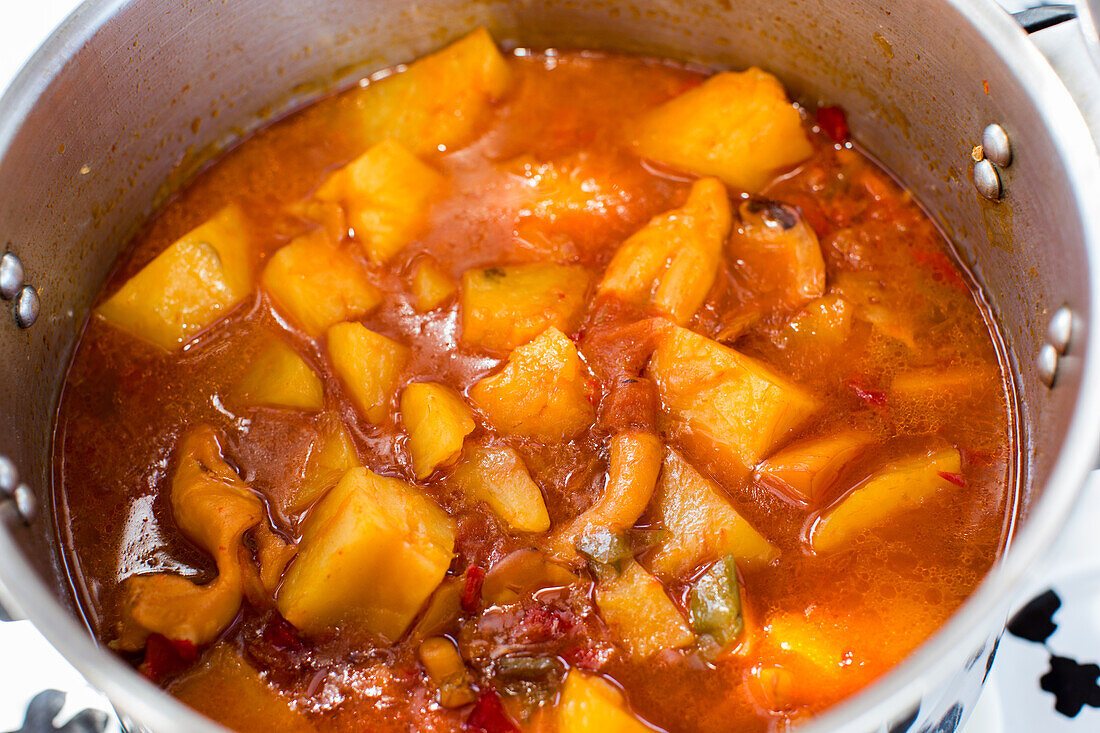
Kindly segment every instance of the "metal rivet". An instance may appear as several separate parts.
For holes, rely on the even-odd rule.
[[[23,285],[25,274],[23,264],[18,256],[9,251],[0,256],[0,297],[6,300],[12,299]]]
[[[1057,374],[1059,362],[1059,355],[1057,350],[1052,344],[1044,344],[1040,349],[1037,359],[1037,367],[1039,376],[1042,382],[1049,388],[1054,386]]]
[[[37,513],[37,500],[33,492],[26,483],[17,485],[13,493],[16,509],[25,523],[29,523],[33,521]]]
[[[18,482],[18,471],[13,461],[6,456],[0,455],[0,496],[11,496]]]
[[[1056,311],[1050,321],[1047,333],[1049,342],[1059,354],[1065,354],[1072,338],[1074,315],[1068,307],[1064,306]]]
[[[980,194],[987,199],[994,201],[1000,200],[1002,193],[1002,186],[1000,176],[993,164],[986,158],[974,164],[973,175],[974,184]]]
[[[983,131],[981,141],[985,157],[997,166],[1006,167],[1010,165],[1012,160],[1011,144],[1007,132],[998,124],[990,124]]]
[[[36,289],[31,285],[26,285],[20,289],[16,297],[14,309],[14,314],[17,325],[21,328],[27,329],[37,320],[40,310],[40,300]]]

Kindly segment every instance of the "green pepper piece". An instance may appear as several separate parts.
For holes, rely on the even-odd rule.
[[[731,555],[714,563],[697,579],[689,595],[689,602],[692,628],[698,634],[711,637],[719,647],[719,652],[738,640],[744,629],[744,623],[741,611],[741,600],[735,558]]]
[[[625,533],[612,531],[606,528],[599,528],[577,538],[575,544],[577,551],[590,562],[598,578],[617,576],[621,572],[623,561],[632,558],[633,554],[629,540]]]

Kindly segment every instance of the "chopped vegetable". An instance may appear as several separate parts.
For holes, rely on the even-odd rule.
[[[419,645],[418,656],[432,682],[436,686],[440,705],[446,708],[458,708],[473,702],[476,698],[463,660],[453,641],[445,637],[433,637],[425,640]]]
[[[497,351],[507,352],[530,341],[551,326],[563,332],[571,332],[578,326],[591,280],[591,273],[583,266],[548,263],[527,264],[474,269],[464,272],[461,282],[462,341]]]
[[[630,430],[618,434],[612,437],[607,482],[598,501],[562,530],[555,533],[550,545],[555,556],[567,560],[572,558],[578,539],[601,527],[613,533],[630,528],[643,513],[651,498],[658,478],[663,457],[663,448],[659,439],[648,432]]]
[[[835,435],[802,441],[788,447],[761,463],[754,472],[758,480],[783,492],[790,497],[813,506],[820,503],[833,485],[842,469],[875,441],[872,435],[858,431],[845,431]]]
[[[166,249],[129,280],[107,300],[96,308],[96,314],[116,327],[168,351],[173,351],[226,315],[253,290],[251,241],[248,226],[241,210],[235,204],[224,208],[204,224],[189,232]]]
[[[686,445],[698,444],[700,451],[714,452],[732,466],[753,467],[778,443],[819,408],[820,403],[800,387],[777,374],[765,365],[740,353],[686,329],[675,327],[664,334],[648,366],[648,372],[655,382],[666,412],[677,432],[684,433]]]
[[[417,311],[425,312],[436,308],[446,301],[458,290],[458,286],[454,279],[446,272],[430,257],[421,257],[413,268],[410,284],[410,290],[414,297],[414,305]]]
[[[626,534],[620,531],[616,532],[606,528],[596,528],[590,532],[577,536],[575,543],[577,551],[589,561],[595,565],[597,574],[602,576],[606,573],[601,566],[611,566],[615,573],[621,572],[623,561],[634,556]]]
[[[283,617],[306,634],[315,634],[343,624],[358,626],[391,642],[399,638],[441,581],[452,559],[455,523],[420,490],[400,480],[380,476],[364,468],[354,468],[313,508],[302,527],[298,556],[290,566],[275,602]]]
[[[630,712],[621,692],[600,677],[573,670],[567,675],[557,709],[557,722],[559,731],[571,733],[651,733],[652,729],[637,718]]]
[[[809,158],[813,149],[803,129],[799,112],[787,99],[782,84],[773,76],[754,67],[742,72],[721,72],[645,115],[633,129],[633,145],[642,156],[700,175],[715,175],[730,186],[750,192],[757,192],[778,173]]]
[[[367,329],[359,323],[341,323],[333,326],[327,331],[327,348],[334,370],[340,376],[359,410],[367,420],[375,424],[382,423],[390,413],[390,403],[397,390],[399,376],[409,358],[410,353],[407,347],[393,340]]]
[[[531,477],[522,459],[515,450],[505,445],[492,445],[473,443],[467,449],[465,457],[453,471],[452,480],[470,500],[486,502],[495,514],[503,520],[509,529],[519,532],[542,533],[550,528],[550,520],[541,491]]]
[[[877,526],[899,513],[919,506],[941,489],[955,483],[939,475],[943,472],[955,474],[961,473],[961,456],[956,448],[941,448],[891,463],[873,474],[847,494],[840,502],[819,517],[812,527],[809,539],[810,547],[817,553],[831,552],[847,547],[859,532]]]
[[[780,303],[791,308],[796,308],[824,295],[826,283],[825,264],[816,234],[795,208],[779,202],[754,198],[742,203],[739,208],[740,221],[730,238],[731,253],[739,260],[746,260],[762,268],[771,276],[766,278],[767,289],[776,291]]]
[[[827,106],[817,109],[817,121],[820,128],[834,143],[840,144],[849,141],[850,134],[844,110],[836,106]]]
[[[401,396],[400,404],[402,419],[409,437],[408,446],[416,479],[422,479],[432,474],[437,467],[451,464],[460,456],[465,438],[475,427],[471,412],[461,397],[450,389],[438,383],[414,383],[406,387]]]
[[[480,28],[456,42],[411,64],[407,70],[375,82],[357,92],[357,117],[365,144],[372,145],[392,136],[419,155],[433,154],[442,149],[455,149],[471,141],[488,119],[493,102],[506,94],[513,82],[513,72],[484,28]]]
[[[277,309],[286,314],[312,337],[319,337],[329,327],[339,322],[354,320],[372,311],[381,302],[381,294],[371,281],[364,266],[342,249],[330,243],[326,235],[318,231],[295,239],[274,253],[262,273],[262,286],[271,297]]]
[[[250,364],[234,388],[235,397],[243,404],[255,406],[282,407],[307,411],[318,411],[324,407],[324,389],[321,379],[314,370],[291,346],[281,339],[273,337],[269,343]]]
[[[117,644],[124,650],[141,649],[150,633],[157,633],[173,641],[202,645],[214,640],[236,617],[243,597],[242,572],[238,550],[244,533],[264,520],[264,508],[260,501],[224,459],[218,439],[212,428],[203,425],[189,433],[180,444],[178,463],[171,484],[170,497],[172,512],[178,527],[189,540],[214,558],[218,573],[216,579],[205,585],[197,585],[187,578],[167,573],[133,576],[126,580]]]
[[[287,510],[292,513],[298,513],[310,507],[318,498],[335,485],[344,475],[348,469],[361,465],[354,443],[339,417],[334,414],[328,414],[321,422],[319,434],[311,446],[301,480],[287,500]]]
[[[580,582],[581,579],[565,567],[549,560],[543,552],[532,548],[524,548],[512,552],[495,564],[489,571],[481,588],[481,598],[489,605],[501,606],[516,602],[544,588],[565,587]]]
[[[509,654],[498,659],[494,666],[495,677],[499,681],[501,690],[520,706],[526,718],[530,718],[532,714],[553,697],[560,688],[565,674],[564,664],[555,656],[545,655],[530,656],[521,654]]]
[[[737,643],[745,630],[735,556],[728,556],[711,565],[694,583],[689,594],[689,605],[692,629],[698,634],[713,640],[719,654]]]
[[[827,351],[840,349],[849,336],[851,331],[853,308],[847,301],[837,295],[829,294],[815,300],[808,304],[791,318],[777,336],[776,341],[782,347],[793,352],[809,349],[815,349]]]
[[[647,572],[636,562],[630,560],[625,563],[625,568],[619,576],[601,578],[596,587],[596,601],[602,618],[625,646],[633,659],[644,659],[663,649],[683,648],[695,642],[695,636],[685,622],[680,612],[670,599],[660,581]]]
[[[889,388],[889,398],[910,402],[934,403],[937,398],[958,401],[984,394],[993,380],[993,376],[988,368],[980,365],[969,365],[953,367],[936,367],[917,369],[900,373],[895,376]]]
[[[654,499],[659,520],[669,533],[668,539],[656,549],[649,559],[649,566],[658,577],[669,578],[684,574],[705,559],[733,555],[746,565],[758,565],[768,563],[778,555],[778,550],[752,527],[727,501],[716,484],[704,477],[675,450],[668,448]]]
[[[550,327],[531,342],[514,350],[502,370],[481,380],[470,389],[470,396],[496,429],[506,434],[535,438],[547,442],[562,442],[571,439],[593,423],[596,414],[591,399],[593,393],[589,375],[573,343],[558,329]]]
[[[481,566],[474,564],[468,567],[463,577],[460,601],[462,610],[466,613],[471,615],[477,613],[480,608],[480,603],[484,581],[486,577],[486,572]]]
[[[334,173],[315,194],[319,200],[342,205],[347,212],[347,220],[371,261],[379,265],[388,261],[426,229],[430,206],[446,192],[447,182],[443,175],[421,161],[398,142],[389,138],[380,142],[347,166]]]
[[[463,579],[451,576],[445,578],[431,596],[422,614],[410,630],[408,638],[414,641],[451,632],[456,628],[459,617],[464,610],[463,605],[466,583]]]
[[[519,733],[519,728],[514,724],[505,711],[499,694],[492,687],[481,691],[471,712],[463,726],[463,733]]]
[[[695,182],[684,206],[657,216],[622,244],[611,261],[599,286],[599,293],[612,293],[625,300],[641,306],[652,306],[680,325],[686,323],[703,303],[717,275],[722,249],[731,226],[730,206],[725,188],[716,178],[705,178]]]

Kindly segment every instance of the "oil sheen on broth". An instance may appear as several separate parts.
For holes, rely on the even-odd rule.
[[[1015,470],[1013,401],[991,319],[939,230],[905,190],[852,146],[837,109],[805,115],[773,77],[757,69],[711,74],[656,60],[592,52],[500,51],[481,30],[396,74],[321,101],[261,131],[203,172],[144,227],[102,292],[75,354],[59,410],[54,447],[57,518],[78,600],[97,636],[186,703],[236,729],[550,731],[665,730],[777,730],[813,715],[869,683],[920,644],[961,604],[996,559],[1011,522]]]

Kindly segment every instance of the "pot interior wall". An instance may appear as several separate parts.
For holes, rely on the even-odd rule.
[[[239,0],[230,4],[208,0],[104,0],[84,7],[70,23],[70,41],[52,49],[64,63],[45,63],[52,76],[24,79],[22,94],[11,94],[0,128],[0,232],[8,247],[20,255],[42,298],[42,315],[31,329],[21,332],[10,320],[0,324],[4,359],[0,411],[9,416],[9,429],[0,434],[0,452],[12,457],[40,499],[40,516],[27,527],[11,523],[20,546],[62,603],[72,604],[54,543],[49,446],[59,386],[90,302],[138,225],[201,164],[244,133],[332,88],[350,83],[374,69],[414,58],[481,24],[503,41],[522,45],[607,48],[668,56],[721,68],[760,65],[781,77],[795,96],[814,106],[820,99],[846,108],[856,138],[913,189],[947,231],[988,292],[1012,353],[1019,355],[1019,383],[1027,454],[1025,484],[1041,486],[1057,455],[1054,450],[1034,451],[1034,445],[1060,446],[1073,410],[1081,369],[1074,358],[1065,360],[1057,389],[1042,387],[1032,366],[1049,313],[1065,303],[1087,313],[1089,298],[1083,234],[1055,143],[1018,82],[971,24],[945,2],[899,2],[888,8],[862,0],[786,3],[715,0],[628,2],[553,0],[394,3],[381,0]],[[1003,172],[1007,196],[999,205],[983,201],[970,184],[971,151],[989,122],[1001,122],[1015,142],[1015,162]]]

